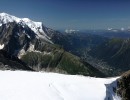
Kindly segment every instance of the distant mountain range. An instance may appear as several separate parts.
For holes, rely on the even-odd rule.
[[[125,39],[130,38],[130,30],[122,30],[124,31],[120,30],[110,30],[106,31],[103,31],[98,34],[99,35],[110,38],[124,38]]]

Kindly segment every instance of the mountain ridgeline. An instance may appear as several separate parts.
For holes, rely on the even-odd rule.
[[[64,50],[62,46],[55,44],[54,39],[55,34],[60,33],[46,27],[40,22],[35,22],[27,18],[18,18],[14,16],[5,13],[1,13],[0,16],[0,46],[3,51],[7,53],[5,54],[10,56],[6,57],[5,55],[2,55],[3,59],[2,57],[0,61],[4,66],[9,66],[8,68],[4,67],[2,67],[3,70],[7,69],[14,70],[24,70],[43,71],[49,71],[62,73],[71,74],[77,74],[84,75],[101,77],[105,77],[105,75],[97,69],[93,67],[89,64],[88,63],[83,61],[78,57]],[[21,68],[17,66],[15,68],[15,64],[17,63],[21,66],[25,66]],[[12,57],[14,57],[17,59],[12,59]],[[10,63],[4,63],[7,62],[10,61]]]

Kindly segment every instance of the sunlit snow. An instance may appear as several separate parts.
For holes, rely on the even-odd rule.
[[[103,100],[111,94],[112,96],[116,96],[115,95],[107,92],[112,90],[110,90],[113,86],[109,85],[113,82],[118,78],[111,78],[107,79],[103,78],[97,78],[87,77],[75,75],[65,75],[53,73],[35,72],[14,71],[13,71],[0,71],[0,100]],[[111,97],[113,98],[109,100],[119,100],[119,98]],[[109,86],[108,90],[107,90],[106,85],[106,84],[111,86]]]
[[[3,49],[4,48],[4,44],[2,44],[1,46],[0,44],[0,49]]]

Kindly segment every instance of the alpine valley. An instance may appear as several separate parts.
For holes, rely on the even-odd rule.
[[[129,34],[130,36],[129,30],[125,30],[123,31],[119,30],[115,32],[115,30],[113,33],[113,30],[102,30],[95,32],[91,31],[71,33],[58,34],[53,37],[52,40],[54,37],[54,43],[58,44],[63,46],[65,50],[79,57],[84,61],[89,63],[91,65],[99,70],[103,73],[110,77],[112,76],[116,76],[120,75],[126,71],[128,71],[130,68],[130,60],[129,62],[130,56],[129,57],[130,51],[130,43]]]

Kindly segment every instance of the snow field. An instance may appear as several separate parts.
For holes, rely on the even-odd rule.
[[[116,80],[118,78],[109,78],[111,79],[99,78],[87,77],[75,75],[66,75],[53,73],[37,72],[16,71],[0,71],[0,100],[104,100],[106,96],[106,88],[105,84],[109,84]]]

